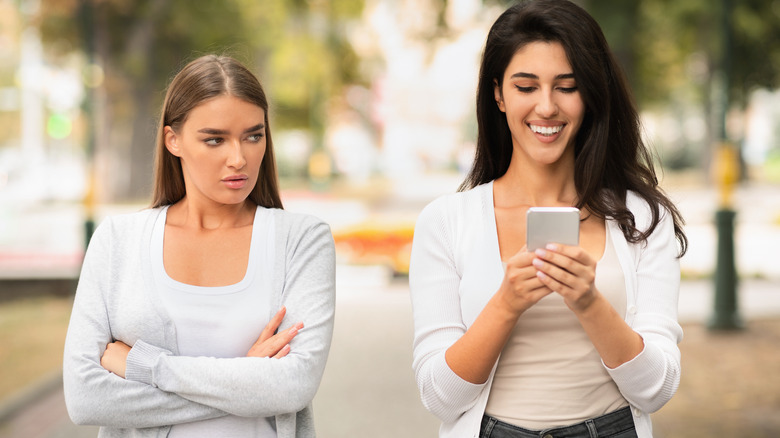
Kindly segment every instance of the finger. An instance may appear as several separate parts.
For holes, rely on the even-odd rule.
[[[289,343],[299,332],[304,326],[303,322],[298,322],[288,329],[276,335],[281,339],[279,340],[285,340],[285,344]]]
[[[560,286],[565,283],[568,278],[564,278],[565,274],[572,275],[552,264],[544,262],[537,258],[534,262],[534,266],[538,269],[535,276],[540,279],[540,281],[548,287],[557,292],[561,292]]]
[[[277,358],[278,359],[283,357],[287,355],[291,350],[290,344],[286,344],[280,351],[273,356],[273,358]]]
[[[577,290],[583,292],[589,289],[595,279],[595,275],[592,270],[586,270],[576,275],[565,269],[559,267],[553,264],[544,262],[540,259],[536,259],[533,264],[538,270],[537,275],[545,284],[553,290],[563,295],[566,295]]]
[[[271,319],[265,327],[258,338],[258,342],[263,342],[273,336],[276,332],[284,317],[286,313],[286,307],[283,306]]]
[[[548,253],[556,254],[560,254],[584,265],[590,265],[595,264],[595,260],[591,257],[589,253],[579,246],[575,246],[551,243],[545,246],[543,250],[547,250]]]
[[[529,260],[528,265],[523,267],[513,266],[507,266],[505,273],[505,277],[510,283],[514,285],[518,285],[521,283],[535,278],[536,269]]]
[[[512,256],[507,260],[507,267],[512,266],[524,266],[530,263],[530,262],[534,257],[534,252],[527,252],[524,245],[523,249],[522,249]]]
[[[567,255],[550,250],[541,249],[537,249],[534,254],[538,257],[531,263],[539,269],[539,262],[542,261],[560,268],[577,276],[581,275],[586,271],[588,267],[579,261],[571,258]]]
[[[545,286],[553,292],[560,293],[562,289],[562,284],[544,272],[539,270],[536,275]]]
[[[279,351],[284,348],[284,346],[290,343],[303,327],[303,323],[300,322],[287,329],[278,333],[268,340],[267,343],[266,355],[269,356],[275,355]]]

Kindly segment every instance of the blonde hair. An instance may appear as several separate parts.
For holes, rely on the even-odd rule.
[[[186,195],[186,191],[180,159],[167,150],[164,140],[164,128],[169,125],[175,132],[179,131],[187,119],[190,111],[208,99],[223,95],[233,96],[262,108],[265,114],[266,150],[261,164],[257,182],[248,198],[258,205],[269,208],[283,208],[278,188],[278,180],[268,113],[268,101],[259,80],[243,65],[232,57],[215,55],[206,55],[196,59],[185,66],[173,79],[168,88],[163,105],[156,141],[154,185],[152,203],[153,208],[176,203]]]

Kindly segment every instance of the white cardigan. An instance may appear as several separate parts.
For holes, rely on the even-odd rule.
[[[410,284],[415,328],[413,366],[423,405],[441,420],[440,437],[477,437],[496,366],[484,384],[473,384],[462,379],[451,370],[445,360],[445,351],[465,333],[497,289],[503,276],[497,237],[493,201],[493,182],[468,191],[444,196],[432,202],[421,212],[416,225],[410,267]],[[627,295],[626,321],[644,340],[644,350],[632,360],[608,372],[631,407],[639,438],[652,438],[652,426],[649,414],[661,408],[676,392],[680,379],[680,352],[677,345],[682,338],[682,330],[677,321],[677,313],[680,273],[673,223],[669,214],[664,214],[661,221],[645,243],[629,244],[615,221],[607,220],[607,226],[624,273]],[[627,205],[635,217],[637,228],[646,229],[651,218],[648,204],[630,191],[627,196]],[[463,283],[475,281],[482,287],[464,287]],[[468,290],[482,290],[480,294],[464,293]]]

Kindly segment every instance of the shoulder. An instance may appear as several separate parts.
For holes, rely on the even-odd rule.
[[[313,215],[309,214],[288,211],[274,208],[266,211],[272,215],[274,223],[274,231],[276,235],[276,241],[280,248],[286,248],[285,252],[296,252],[304,248],[328,248],[334,245],[332,233],[329,225],[321,219]]]
[[[330,228],[326,222],[316,216],[309,214],[297,212],[291,212],[286,210],[274,208],[266,208],[267,212],[274,218],[276,228],[278,232],[291,233],[305,232],[307,230],[317,228]]]
[[[97,260],[104,262],[111,258],[112,254],[122,254],[126,255],[140,250],[144,246],[139,243],[148,241],[154,223],[162,209],[146,209],[137,212],[112,215],[105,217],[98,225],[90,239],[87,252],[93,262]]]
[[[157,208],[148,208],[137,211],[112,215],[107,217],[104,222],[110,223],[113,227],[131,227],[145,224],[150,220],[156,219],[160,213],[166,208],[164,207],[159,207]]]
[[[439,197],[428,204],[422,211],[418,220],[430,220],[436,218],[447,217],[457,219],[474,212],[480,212],[487,199],[492,199],[492,183],[486,183],[478,186],[466,191],[447,194]]]
[[[164,207],[159,208],[145,209],[134,212],[111,215],[102,220],[95,231],[94,237],[103,238],[110,236],[115,239],[126,240],[137,239],[146,229],[152,225]]]
[[[626,197],[626,206],[634,216],[637,228],[641,230],[646,229],[651,226],[654,222],[661,223],[672,221],[672,216],[668,210],[663,206],[659,204],[652,204],[635,192],[628,190]]]

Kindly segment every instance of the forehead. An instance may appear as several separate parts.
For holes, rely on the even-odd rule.
[[[265,111],[260,107],[247,101],[231,95],[221,95],[204,101],[191,110],[185,125],[207,125],[211,127],[233,125],[243,125],[252,126],[265,121]]]
[[[545,75],[550,75],[555,76],[563,74],[571,74],[573,71],[564,48],[559,42],[552,42],[536,41],[524,45],[517,50],[512,57],[505,71],[504,76],[505,79],[519,73],[526,73],[533,74],[541,78]]]

